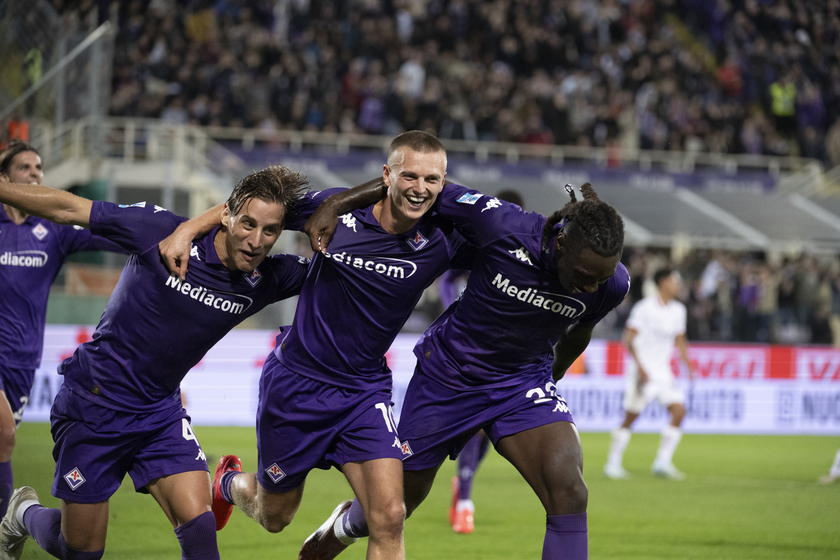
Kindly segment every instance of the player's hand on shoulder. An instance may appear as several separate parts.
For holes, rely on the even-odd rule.
[[[325,252],[338,226],[338,215],[335,207],[328,199],[318,207],[306,222],[303,229],[306,234],[309,238],[312,250],[316,252]]]
[[[175,231],[159,243],[159,252],[164,263],[172,275],[178,276],[182,281],[185,280],[194,234],[185,221],[177,227]]]

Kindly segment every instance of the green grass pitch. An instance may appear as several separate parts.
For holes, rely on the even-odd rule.
[[[608,434],[584,432],[585,475],[589,488],[589,524],[590,556],[594,559],[840,559],[840,484],[817,486],[816,477],[827,472],[840,442],[840,438],[804,437],[685,435],[674,461],[689,477],[684,483],[655,479],[648,472],[659,441],[655,434],[634,434],[625,458],[625,466],[635,476],[629,481],[609,481],[600,473],[607,453]],[[544,514],[539,502],[515,470],[492,450],[479,470],[474,486],[476,530],[472,535],[455,535],[448,526],[447,513],[454,463],[443,466],[431,495],[406,525],[406,549],[408,559],[506,560],[540,558],[544,529]],[[294,522],[281,534],[269,534],[237,510],[218,538],[222,559],[296,559],[300,543],[322,522],[340,500],[351,496],[349,487],[339,471],[314,471],[308,479],[302,505]],[[152,497],[135,493],[129,478],[111,500],[106,558],[151,560],[180,558],[180,550],[171,527]],[[33,485],[46,506],[57,507],[58,501],[49,495],[54,470],[48,424],[22,423],[13,460],[16,486]],[[255,433],[249,428],[214,428],[197,426],[195,431],[211,460],[231,452],[242,457],[245,469],[256,469]],[[342,558],[364,559],[366,543],[364,539],[343,553]],[[50,558],[30,540],[24,550],[23,559]]]

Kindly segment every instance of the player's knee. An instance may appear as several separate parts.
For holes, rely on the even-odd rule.
[[[16,430],[13,424],[10,426],[4,426],[0,427],[0,462],[4,462],[11,459],[11,454],[15,446],[16,440]]]
[[[406,516],[406,510],[404,502],[398,498],[379,505],[372,511],[368,517],[368,524],[371,536],[389,537],[395,537],[402,533]]]
[[[294,517],[294,513],[289,514],[289,513],[284,512],[277,514],[261,516],[259,520],[260,525],[267,531],[271,533],[278,533],[282,531],[291,523]]]
[[[585,512],[588,504],[588,489],[584,480],[579,474],[561,477],[550,485],[549,492],[548,514],[553,515]]]
[[[575,512],[582,512],[586,511],[588,502],[588,489],[583,479],[579,477],[574,480],[570,481],[566,494],[568,494],[566,498],[569,509]]]

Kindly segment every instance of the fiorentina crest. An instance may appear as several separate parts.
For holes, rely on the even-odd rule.
[[[87,481],[82,475],[78,467],[74,467],[71,471],[64,475],[63,477],[73,491]]]
[[[254,269],[252,273],[246,277],[246,279],[252,287],[256,287],[260,281],[262,277],[258,269]]]
[[[415,237],[412,239],[407,240],[408,244],[410,245],[413,250],[417,251],[421,249],[428,243],[428,239],[422,235],[419,231],[417,231]]]
[[[272,479],[274,483],[277,483],[284,478],[285,478],[286,474],[280,468],[277,464],[278,463],[274,463],[265,470],[266,474]]]

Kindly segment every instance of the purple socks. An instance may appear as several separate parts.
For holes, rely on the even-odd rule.
[[[174,529],[182,550],[182,560],[219,560],[219,555],[216,536],[215,519],[211,511],[205,513]]]
[[[89,552],[76,550],[68,546],[61,532],[61,511],[57,509],[50,509],[36,504],[26,509],[23,517],[24,525],[31,536],[44,551],[62,560],[97,560],[103,557],[104,550]]]
[[[369,536],[369,529],[364,514],[363,510],[357,498],[354,499],[349,509],[337,519],[336,523],[340,524],[343,532],[346,536],[357,538]]]
[[[219,486],[222,497],[230,504],[234,504],[231,494],[230,487],[234,477],[242,473],[238,471],[230,471],[223,474],[220,481]]]
[[[458,492],[460,500],[467,500],[471,499],[471,492],[473,479],[477,468],[489,449],[489,438],[482,433],[478,433],[465,445],[458,457]]]
[[[587,514],[583,513],[547,516],[546,532],[541,560],[584,560],[588,558],[588,537]]]

